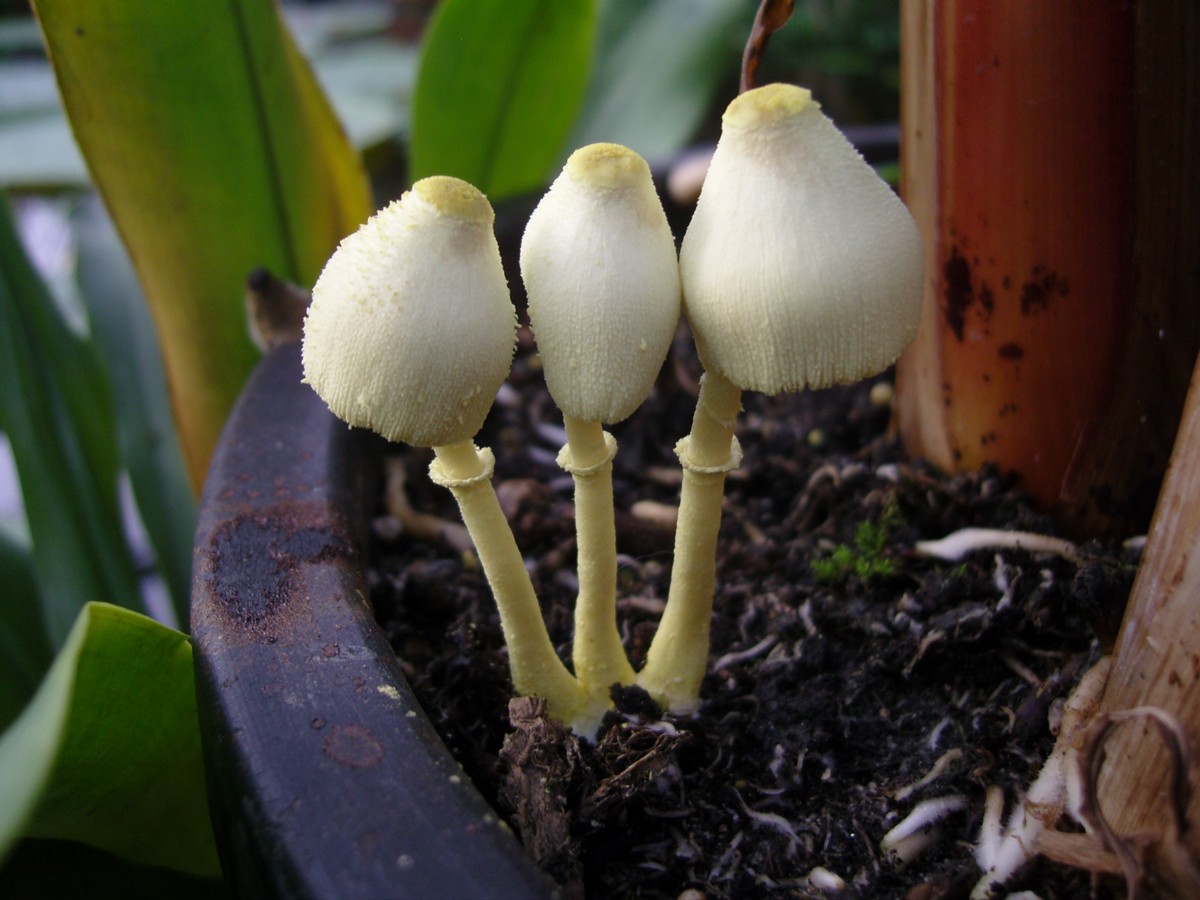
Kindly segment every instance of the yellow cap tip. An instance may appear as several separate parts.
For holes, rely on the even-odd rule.
[[[565,170],[569,176],[585,184],[600,188],[612,189],[630,186],[649,176],[649,167],[643,158],[634,151],[622,145],[610,143],[595,143],[576,150],[568,159]]]
[[[431,176],[413,183],[412,193],[418,198],[432,207],[440,214],[467,222],[490,225],[494,219],[494,212],[485,195],[475,187],[467,182],[451,176]]]
[[[744,92],[729,104],[722,118],[723,127],[728,129],[751,130],[779,124],[794,118],[809,108],[820,109],[819,104],[813,100],[809,90],[793,85],[781,83],[773,83]]]

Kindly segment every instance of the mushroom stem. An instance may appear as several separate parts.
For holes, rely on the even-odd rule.
[[[616,450],[616,441],[604,431],[600,422],[581,420],[569,415],[563,415],[568,441],[558,459],[559,463],[574,478],[575,492],[579,593],[576,604],[573,655],[576,676],[594,701],[608,703],[609,689],[614,683],[633,684],[635,674],[625,654],[616,622],[616,553],[612,477],[612,463]]]
[[[716,551],[726,473],[739,466],[742,454],[733,433],[736,416],[741,408],[741,389],[715,370],[708,370],[702,379],[691,434],[677,444],[676,451],[684,471],[672,574],[666,607],[637,682],[669,709],[681,711],[694,709],[698,705],[700,684],[706,671],[716,564]]]
[[[568,723],[575,722],[588,711],[588,698],[582,686],[570,673],[557,655],[551,643],[529,575],[491,483],[495,459],[489,448],[477,449],[470,439],[433,448],[436,455],[428,470],[433,481],[451,490],[459,506],[462,518],[471,536],[497,605],[508,650],[511,675],[514,687],[519,694],[543,696],[547,701],[552,715]]]

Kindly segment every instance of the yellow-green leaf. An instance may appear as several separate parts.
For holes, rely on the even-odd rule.
[[[310,284],[339,240],[369,216],[372,202],[362,166],[271,0],[235,0],[194,4],[142,0],[39,0],[35,4],[68,116],[93,176],[128,247],[156,319],[176,413],[193,483],[199,485],[227,412],[256,356],[245,330],[242,288],[247,274],[260,265],[301,284]]]

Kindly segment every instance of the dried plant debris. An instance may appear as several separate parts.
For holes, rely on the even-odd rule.
[[[1079,814],[1090,834],[1098,836],[1103,848],[1114,856],[1125,879],[1131,900],[1154,897],[1184,899],[1200,896],[1200,866],[1183,839],[1188,827],[1187,814],[1197,774],[1196,758],[1183,726],[1175,716],[1157,707],[1139,707],[1096,717],[1090,726],[1084,749],[1085,771]],[[1099,807],[1097,785],[1105,757],[1105,744],[1116,726],[1128,721],[1152,723],[1166,749],[1172,778],[1172,788],[1165,804],[1166,820],[1160,833],[1121,836],[1114,831]]]
[[[887,392],[864,385],[779,398],[748,395],[739,435],[746,461],[728,483],[721,532],[711,660],[696,718],[664,717],[646,698],[622,694],[596,745],[578,741],[546,721],[529,699],[512,704],[496,613],[474,556],[443,541],[423,541],[393,529],[379,537],[372,600],[433,722],[485,794],[491,797],[568,890],[594,897],[966,897],[981,875],[974,856],[990,790],[1015,800],[1032,784],[1056,745],[1053,727],[1079,678],[1103,652],[1092,626],[1119,618],[1137,560],[1136,549],[1087,543],[1064,555],[1059,542],[985,542],[950,562],[915,551],[916,546],[971,527],[1054,537],[1053,527],[999,471],[949,478],[907,460],[887,437]],[[484,431],[497,456],[497,484],[559,652],[568,652],[576,582],[570,479],[553,462],[562,433],[531,354],[521,353]],[[638,502],[674,506],[679,492],[670,448],[689,426],[695,371],[689,359],[669,363],[646,407],[612,429],[620,448],[615,463],[621,632],[638,666],[662,608],[670,570],[670,530],[630,513]],[[1050,898],[1123,896],[1123,878],[1038,859],[1018,871],[1003,889]],[[454,520],[448,501],[415,476],[407,480],[408,503],[422,514]],[[429,458],[411,452],[405,462],[417,474]]]
[[[579,742],[564,725],[547,717],[545,699],[522,697],[510,701],[509,716],[513,730],[506,737],[499,756],[507,772],[500,790],[500,801],[512,811],[512,821],[525,846],[536,861],[560,883],[571,888],[571,893],[582,895],[581,871],[576,846],[572,838],[573,802],[579,792],[579,783],[587,777]]]
[[[1002,790],[994,786],[988,789],[983,820],[975,850],[976,861],[984,872],[970,896],[982,900],[1003,893],[1008,882],[1037,852],[1039,838],[1060,821],[1068,804],[1071,784],[1078,781],[1079,766],[1077,747],[1089,721],[1097,714],[1111,666],[1111,657],[1104,656],[1084,674],[1066,702],[1056,729],[1057,733],[1055,745],[1039,773],[1016,803],[1006,822],[1002,824],[1004,799]]]

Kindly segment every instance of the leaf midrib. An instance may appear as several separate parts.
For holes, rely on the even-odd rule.
[[[237,39],[241,47],[247,75],[247,85],[255,112],[255,121],[263,151],[271,202],[275,210],[282,243],[282,250],[288,271],[282,274],[291,281],[299,282],[301,277],[297,250],[284,190],[282,174],[268,108],[261,72],[250,35],[250,26],[246,19],[245,4],[239,0],[234,5],[233,14]]]

